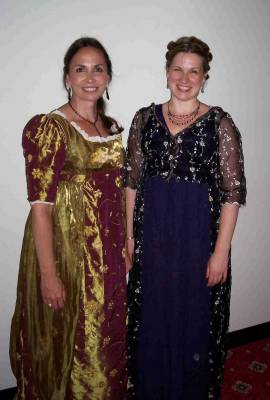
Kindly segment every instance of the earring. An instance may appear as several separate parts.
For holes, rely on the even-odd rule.
[[[108,101],[110,98],[108,91],[108,89],[106,86],[106,97]]]
[[[169,88],[168,81],[167,79],[166,89],[167,88],[168,89]]]
[[[205,91],[205,82],[203,82],[203,84],[201,88],[201,93],[204,93]]]
[[[72,87],[68,85],[66,85],[66,88],[68,92],[68,100],[70,101],[72,97]]]

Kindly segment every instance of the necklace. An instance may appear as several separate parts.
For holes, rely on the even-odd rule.
[[[97,111],[95,118],[95,120],[94,121],[90,121],[92,120],[86,118],[79,113],[72,105],[70,101],[68,103],[70,107],[76,115],[82,119],[83,120],[89,123],[89,124],[94,126],[99,136],[102,137],[102,136],[99,130],[96,125],[96,124],[98,120],[98,115],[99,115]]]
[[[200,107],[201,104],[199,100],[197,106],[191,113],[185,114],[175,114],[170,111],[169,106],[169,101],[167,104],[167,109],[168,107],[167,114],[169,119],[171,123],[172,123],[179,126],[187,125],[194,121],[198,114]]]

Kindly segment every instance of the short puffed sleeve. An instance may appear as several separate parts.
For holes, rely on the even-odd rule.
[[[26,125],[23,132],[22,143],[25,160],[26,174],[28,194],[28,199],[31,204],[37,202],[54,203],[58,186],[59,174],[63,166],[65,159],[66,147],[63,129],[56,119],[49,115],[36,115]]]
[[[219,151],[220,167],[222,182],[221,186],[222,194],[222,204],[226,203],[242,205],[245,205],[246,199],[246,181],[244,171],[244,160],[242,146],[241,136],[231,117],[228,113],[225,113],[220,120],[218,128],[219,138]]]

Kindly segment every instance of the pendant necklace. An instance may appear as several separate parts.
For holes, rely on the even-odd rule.
[[[81,115],[72,105],[70,101],[68,103],[70,107],[77,116],[79,117],[83,120],[87,122],[91,125],[94,126],[99,136],[102,137],[102,135],[96,125],[96,124],[98,120],[98,112],[96,113],[95,120],[93,121],[90,120]]]

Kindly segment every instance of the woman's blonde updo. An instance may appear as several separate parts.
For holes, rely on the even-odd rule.
[[[213,57],[207,44],[201,40],[193,36],[184,36],[186,37],[181,37],[175,41],[169,42],[167,46],[166,59],[166,66],[167,70],[170,67],[174,57],[180,52],[189,53],[187,52],[194,53],[202,57],[203,61],[203,68],[207,80],[209,77],[208,72],[210,68],[209,62],[210,63]]]

